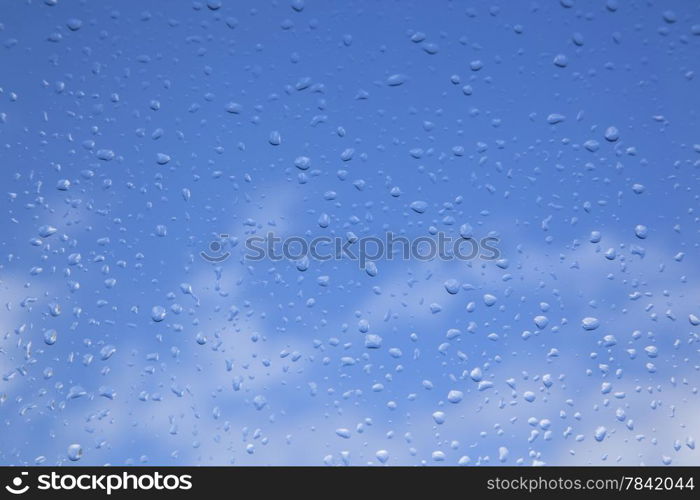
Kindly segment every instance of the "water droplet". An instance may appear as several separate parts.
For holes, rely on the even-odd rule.
[[[56,233],[57,232],[57,228],[50,225],[44,225],[40,227],[39,226],[38,233],[41,238],[47,238]]]
[[[282,141],[282,138],[280,132],[276,131],[272,131],[269,135],[268,141],[270,145],[277,146],[281,145]]]
[[[597,329],[599,326],[599,321],[597,318],[593,317],[585,317],[582,321],[582,328],[585,330],[591,331]]]
[[[82,458],[83,454],[83,450],[80,444],[70,444],[67,449],[67,455],[70,461],[78,461]]]
[[[458,390],[450,390],[448,393],[447,398],[450,403],[456,404],[462,401],[463,397],[463,392],[462,392]]]
[[[158,153],[157,156],[156,160],[157,164],[162,165],[164,165],[170,162],[171,158],[169,155],[162,153]]]
[[[611,142],[615,142],[619,140],[619,132],[617,128],[613,126],[609,126],[605,131],[604,136],[607,141]]]
[[[311,159],[305,156],[300,156],[295,159],[294,164],[297,168],[301,170],[305,170],[309,169],[311,165]]]
[[[403,84],[407,81],[407,79],[406,75],[400,74],[393,74],[387,78],[387,85],[392,86],[392,87],[399,86]]]
[[[427,209],[428,205],[426,202],[422,201],[415,201],[410,204],[410,208],[415,212],[420,214],[424,213]]]
[[[562,54],[557,54],[559,55],[556,55],[553,61],[553,64],[558,67],[563,68],[564,68],[568,65],[568,61],[566,56]]]
[[[56,343],[58,335],[56,330],[54,329],[49,329],[44,332],[44,340],[45,344],[49,345],[53,345]]]
[[[77,31],[81,28],[83,24],[81,20],[76,18],[72,18],[67,21],[66,25],[70,31]]]
[[[606,427],[602,426],[598,426],[595,430],[594,435],[595,440],[599,442],[602,442],[605,438],[607,434],[607,430]]]
[[[541,315],[534,317],[534,322],[538,329],[544,329],[547,325],[549,321],[547,317],[542,315]]]
[[[634,231],[637,238],[644,239],[646,238],[648,234],[648,230],[647,226],[639,224],[641,225],[635,225]]]
[[[160,306],[154,306],[152,309],[151,313],[151,317],[154,322],[160,322],[164,320],[166,316],[166,310],[164,307]]]

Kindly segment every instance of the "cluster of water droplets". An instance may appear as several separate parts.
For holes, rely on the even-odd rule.
[[[582,2],[504,3],[276,2],[194,1],[147,7],[136,1],[83,3],[47,0],[8,6],[1,26],[3,68],[23,68],[0,82],[3,207],[0,276],[0,419],[4,427],[0,459],[5,464],[91,463],[236,464],[680,464],[695,463],[698,422],[699,246],[700,127],[691,103],[698,92],[699,10],[689,3]],[[405,258],[401,245],[362,265],[350,258],[249,258],[248,239],[271,234],[297,241],[331,236],[356,249],[363,238],[393,235],[412,241],[496,239],[498,253],[493,259]]]

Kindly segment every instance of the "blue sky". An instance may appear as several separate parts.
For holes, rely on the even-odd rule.
[[[147,464],[151,465],[364,464],[576,465],[697,464],[698,402],[699,232],[700,140],[696,105],[700,7],[693,2],[373,2],[168,2],[59,2],[24,2],[0,7],[3,73],[0,82],[3,206],[0,273],[0,459],[3,464]],[[390,231],[413,239],[440,231],[457,236],[461,224],[470,224],[476,236],[498,236],[502,261],[379,261],[373,277],[348,260],[314,262],[303,272],[293,262],[245,261],[244,238],[272,231],[281,236],[380,236]],[[231,257],[219,266],[203,261],[198,254],[224,232]],[[383,338],[380,349],[365,348],[366,332]],[[78,462],[71,461],[67,449],[77,443],[83,451]],[[461,283],[457,295],[445,291],[447,279]],[[306,171],[294,166],[300,155],[311,159]],[[151,318],[154,306],[166,309],[162,322]],[[583,318],[597,318],[596,330],[582,328]],[[423,214],[409,208],[414,201],[426,202]],[[459,402],[449,402],[450,390],[463,393]],[[44,341],[54,329],[56,342]]]

